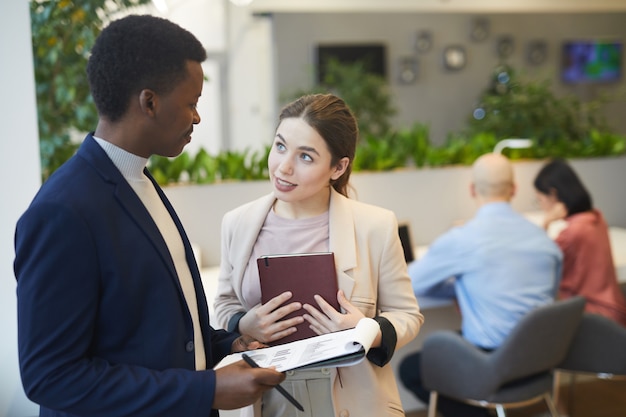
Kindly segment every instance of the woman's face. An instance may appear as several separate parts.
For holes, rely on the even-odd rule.
[[[331,155],[326,143],[317,131],[300,118],[287,118],[280,123],[268,158],[269,173],[275,196],[281,201],[311,207],[327,207],[330,190],[330,182],[340,177],[345,170],[348,158],[343,158],[337,166],[331,167]]]
[[[545,194],[536,190],[536,198],[538,203],[541,210],[545,212],[550,212],[559,201],[556,197],[555,193],[549,194]]]

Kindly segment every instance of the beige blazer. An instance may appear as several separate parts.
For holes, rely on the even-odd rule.
[[[329,250],[334,252],[339,288],[345,292],[347,298],[368,317],[383,316],[392,324],[397,334],[397,349],[407,344],[417,335],[423,320],[412,289],[397,229],[397,219],[392,211],[346,198],[331,188],[329,215]],[[270,194],[239,207],[225,214],[222,224],[221,264],[215,306],[215,311],[219,325],[226,328],[229,320],[235,313],[246,311],[254,306],[244,304],[242,294],[242,280],[251,252],[264,221],[275,200],[274,194]],[[337,377],[336,369],[332,370],[333,402],[336,416],[400,416],[404,415],[395,380],[390,364],[380,367],[366,360],[357,365],[341,369],[341,382]]]

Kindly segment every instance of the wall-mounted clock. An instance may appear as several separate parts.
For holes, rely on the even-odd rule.
[[[431,49],[433,40],[432,39],[432,33],[429,31],[423,30],[416,33],[415,40],[414,48],[416,52],[423,53],[427,52]]]
[[[496,48],[497,56],[502,59],[508,58],[513,54],[514,50],[514,41],[512,37],[507,35],[503,35],[505,36],[501,36],[497,39]]]
[[[467,62],[467,56],[466,51],[464,47],[459,45],[452,45],[445,48],[443,52],[443,57],[444,67],[449,70],[457,71],[463,69]]]
[[[470,38],[472,41],[481,42],[488,38],[489,34],[489,20],[485,18],[476,18],[471,21],[470,34]]]
[[[547,58],[547,43],[542,40],[536,40],[528,42],[527,53],[527,60],[529,64],[534,65],[540,65],[544,63]]]
[[[403,57],[400,57],[398,64],[398,82],[405,85],[409,84],[413,84],[417,79],[417,72],[418,62],[416,58],[412,56],[407,56]]]

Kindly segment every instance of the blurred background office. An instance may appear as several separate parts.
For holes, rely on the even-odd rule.
[[[625,88],[622,77],[610,83],[564,82],[562,78],[564,46],[570,41],[604,40],[621,43],[626,39],[626,3],[612,0],[585,1],[575,0],[530,1],[398,0],[256,0],[244,6],[228,0],[162,0],[145,5],[145,11],[171,19],[192,31],[205,43],[210,57],[204,66],[208,80],[199,106],[203,118],[188,149],[191,153],[203,147],[211,152],[229,149],[259,148],[268,143],[275,129],[276,113],[284,96],[294,90],[312,87],[316,78],[316,57],[320,47],[361,46],[382,52],[379,70],[388,81],[393,103],[397,111],[391,122],[399,128],[417,122],[428,123],[433,142],[444,143],[447,133],[462,128],[477,105],[476,99],[489,84],[494,67],[503,62],[530,76],[550,80],[557,94],[573,93],[582,100],[592,100],[606,93],[618,93]],[[0,389],[0,416],[22,417],[35,415],[38,408],[24,397],[17,367],[15,289],[13,270],[13,234],[15,223],[38,188],[41,180],[29,9],[28,0],[8,0],[0,6],[0,54],[3,64],[0,68],[3,98],[0,110],[1,148],[4,161],[0,165],[5,187],[0,208],[0,335],[4,338],[0,350],[0,373],[3,383]],[[626,134],[625,101],[615,99],[601,111],[608,123],[617,133]],[[610,191],[593,190],[599,201]],[[626,227],[626,221],[618,220],[618,226]]]

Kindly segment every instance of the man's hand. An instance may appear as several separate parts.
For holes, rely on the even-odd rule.
[[[258,400],[264,392],[274,387],[285,379],[285,375],[271,368],[252,368],[242,360],[216,370],[216,384],[213,408],[218,409],[227,410],[240,408],[252,404]]]

